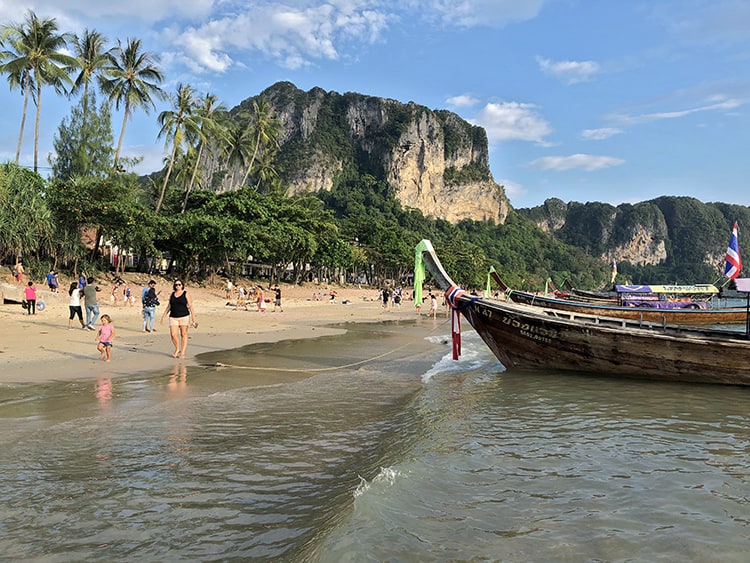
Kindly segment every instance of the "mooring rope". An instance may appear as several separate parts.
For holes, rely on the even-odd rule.
[[[378,360],[389,355],[399,351],[411,345],[412,344],[408,343],[383,353],[363,360],[338,366],[319,368],[296,369],[286,368],[236,365],[217,362],[208,367],[215,367],[237,369],[260,371],[271,371],[287,373],[313,373],[345,369],[361,365]],[[443,325],[449,323],[447,318],[431,330],[427,334],[437,331]]]

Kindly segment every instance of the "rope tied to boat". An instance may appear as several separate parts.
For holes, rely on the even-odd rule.
[[[452,352],[452,356],[453,360],[457,360],[461,354],[461,346],[460,311],[466,308],[479,299],[478,297],[472,296],[469,300],[462,304],[461,299],[467,295],[466,291],[453,284],[445,293],[446,300],[451,309]]]

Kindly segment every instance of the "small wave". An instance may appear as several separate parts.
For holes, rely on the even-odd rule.
[[[462,333],[461,354],[458,360],[452,360],[452,350],[435,363],[422,377],[422,382],[426,383],[436,375],[455,373],[463,373],[481,368],[497,361],[488,351],[483,341],[475,332]],[[451,345],[451,335],[428,337],[428,341],[436,343],[444,343],[449,346]]]
[[[361,476],[359,476],[360,483],[354,493],[355,498],[362,496],[365,493],[374,485],[391,486],[400,474],[397,470],[390,467],[385,468],[381,467],[379,474],[375,476],[371,483]]]

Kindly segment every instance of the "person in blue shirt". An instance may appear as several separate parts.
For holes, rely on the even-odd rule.
[[[46,276],[46,281],[49,288],[51,292],[57,292],[59,284],[59,278],[54,270],[50,270],[50,271]]]
[[[152,278],[142,292],[143,319],[143,332],[155,332],[154,325],[156,308],[159,304],[158,295],[155,289],[156,282]]]

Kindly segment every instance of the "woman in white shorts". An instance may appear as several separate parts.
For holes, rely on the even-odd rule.
[[[197,327],[196,319],[191,296],[187,293],[181,280],[175,280],[173,286],[173,291],[170,296],[168,304],[161,318],[162,325],[165,317],[169,314],[169,322],[170,336],[175,349],[172,355],[175,358],[184,358],[188,340],[188,329],[190,326]]]

